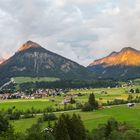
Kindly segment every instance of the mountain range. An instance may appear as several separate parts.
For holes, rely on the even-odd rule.
[[[56,77],[62,79],[95,79],[113,79],[117,80],[126,79],[136,78],[140,77],[140,51],[130,47],[123,48],[121,51],[117,52],[113,52],[107,56],[103,58],[94,61],[86,67],[83,66],[71,60],[52,52],[44,48],[38,44],[34,42],[30,41],[27,41],[27,42],[23,44],[13,56],[8,59],[4,61],[4,59],[0,57],[0,79],[15,77],[21,76],[40,77]]]
[[[130,47],[126,47],[121,50],[122,51],[117,52],[113,52],[109,55],[103,58],[93,61],[87,68],[95,74],[97,78],[101,78],[106,79],[106,78],[113,79],[127,79],[136,78],[140,77],[140,51]]]
[[[59,55],[55,53],[49,51],[42,47],[38,44],[34,42],[30,41],[27,41],[26,43],[22,45],[14,55],[7,60],[3,62],[0,66],[0,73],[1,73],[0,77],[3,78],[8,77],[8,78],[12,77],[25,76],[35,77],[39,76],[56,77],[62,79],[78,79],[89,78],[90,73],[84,66],[80,65],[77,63]]]

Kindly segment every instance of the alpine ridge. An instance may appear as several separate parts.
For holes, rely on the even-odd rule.
[[[126,47],[121,50],[122,51],[117,52],[113,52],[109,55],[103,58],[96,60],[90,64],[89,65],[87,68],[93,72],[96,77],[101,78],[118,79],[128,79],[140,77],[140,51],[130,47]]]
[[[129,66],[140,66],[140,51],[137,50],[130,47],[125,47],[127,48],[123,48],[120,52],[113,52],[109,55],[108,56],[101,59],[96,60],[88,66],[100,65],[99,64],[101,65],[108,66],[122,65]]]

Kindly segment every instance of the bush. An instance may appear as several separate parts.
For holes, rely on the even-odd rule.
[[[71,96],[70,103],[72,104],[76,103],[76,102]]]
[[[12,120],[19,120],[21,115],[21,112],[17,110],[15,111],[11,114],[9,114],[9,119]]]
[[[16,109],[16,111],[13,107],[13,109],[9,108],[7,111],[3,112],[6,117],[11,120],[16,120],[20,119],[20,117],[22,113],[22,112]]]
[[[133,130],[129,130],[125,132],[124,136],[124,140],[139,140],[140,138],[140,133]]]
[[[56,110],[51,106],[48,107],[43,110],[44,114],[46,112],[52,112]]]
[[[72,106],[74,105],[68,104],[69,105],[65,104],[64,107],[64,109],[65,111],[70,110],[74,110],[76,108]]]
[[[82,111],[89,111],[93,110],[91,105],[89,103],[85,103],[82,109]]]
[[[10,125],[8,121],[4,116],[0,114],[0,134],[2,134],[4,132],[8,131],[9,127],[9,125]]]
[[[30,113],[25,112],[23,117],[21,118],[33,118],[35,116],[32,114],[28,114]]]
[[[79,109],[83,108],[83,105],[79,102],[76,103],[76,108]]]
[[[136,93],[140,93],[140,91],[137,87],[135,91]]]
[[[53,113],[44,113],[43,116],[43,121],[52,121],[57,119],[56,115]]]

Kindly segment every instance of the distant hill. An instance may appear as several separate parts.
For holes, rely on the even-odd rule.
[[[99,78],[120,79],[128,79],[140,77],[140,51],[130,47],[125,47],[127,48],[123,48],[120,52],[113,52],[109,55],[103,58],[96,60],[90,64],[87,68],[93,72],[95,76]]]
[[[6,77],[10,78],[11,77],[20,77],[24,76],[35,77],[54,77],[62,79],[82,79],[89,78],[90,76],[90,72],[83,66],[73,61],[59,55],[55,53],[49,51],[42,47],[38,44],[34,42],[30,41],[28,41],[24,44],[23,44],[13,56],[0,65],[0,75],[1,79]]]

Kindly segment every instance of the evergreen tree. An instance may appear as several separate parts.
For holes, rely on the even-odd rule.
[[[82,109],[84,111],[91,111],[95,109],[98,109],[98,103],[95,98],[95,95],[93,93],[89,95],[89,98],[87,104],[86,102]]]
[[[32,127],[28,129],[27,128],[26,136],[26,140],[44,140],[43,135],[41,132],[42,131],[41,128],[41,124],[37,123],[37,124],[32,125]]]
[[[102,126],[98,126],[98,128],[93,130],[92,133],[92,140],[105,140],[105,126],[104,125]]]
[[[88,103],[92,106],[94,106],[96,101],[95,99],[95,95],[93,93],[89,95],[89,98]]]
[[[70,134],[71,140],[85,140],[86,138],[86,131],[82,121],[81,120],[80,116],[75,114],[73,114],[71,121],[72,129],[68,131],[72,131],[71,132]]]
[[[61,115],[58,121],[55,126],[54,131],[55,129],[55,140],[85,140],[86,138],[86,131],[84,126],[80,118],[81,117],[75,114],[74,113],[72,117],[69,115],[63,115],[65,114]]]
[[[111,133],[113,131],[117,130],[118,128],[118,123],[115,119],[111,118],[112,119],[109,119],[106,125],[106,131],[105,134],[107,138]]]
[[[65,121],[65,116],[66,115],[62,114],[59,119],[57,123],[55,125],[54,130],[54,134],[55,140],[70,140],[69,131],[68,133],[67,125]]]
[[[10,126],[8,120],[0,114],[0,134],[2,134],[4,132],[8,131],[8,130]]]
[[[88,102],[90,105],[92,109],[97,109],[98,107],[98,103],[95,98],[95,95],[93,93],[89,95],[89,99]]]
[[[15,134],[14,133],[14,129],[13,128],[8,121],[7,118],[5,118],[1,113],[0,116],[0,140],[16,140]]]

